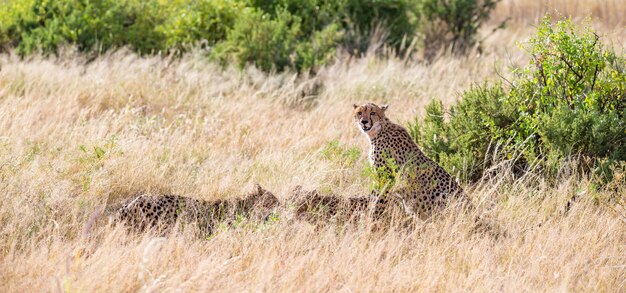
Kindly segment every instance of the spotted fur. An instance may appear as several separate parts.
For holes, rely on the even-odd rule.
[[[390,121],[385,115],[386,105],[381,106],[371,103],[362,105],[354,105],[354,119],[360,129],[367,137],[370,143],[369,158],[371,165],[379,172],[386,172],[393,173],[391,163],[392,161],[397,168],[395,184],[388,193],[397,199],[406,212],[422,217],[429,216],[436,209],[442,207],[453,197],[465,198],[464,193],[453,177],[448,174],[443,168],[424,154],[413,140],[405,128]]]
[[[257,184],[254,191],[242,198],[208,201],[174,195],[161,195],[155,196],[141,195],[125,203],[117,212],[115,217],[116,221],[122,222],[135,229],[142,230],[153,228],[160,230],[172,228],[176,222],[189,223],[196,223],[200,231],[211,234],[219,223],[229,224],[236,220],[239,215],[252,219],[264,219],[279,205],[279,201],[274,195]]]
[[[297,220],[303,220],[314,224],[334,222],[335,223],[355,223],[362,218],[369,217],[373,220],[382,220],[387,215],[388,209],[387,201],[384,199],[376,199],[365,196],[347,197],[332,194],[324,195],[315,190],[305,190],[300,186],[296,186],[290,193],[291,195],[288,201],[293,207],[294,217]]]

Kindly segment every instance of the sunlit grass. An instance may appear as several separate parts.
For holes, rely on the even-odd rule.
[[[410,231],[373,232],[363,228],[315,227],[281,218],[262,226],[228,228],[207,239],[200,239],[188,230],[161,238],[149,234],[131,235],[107,222],[111,207],[138,193],[171,193],[205,199],[239,196],[256,181],[285,201],[294,185],[346,195],[365,194],[371,185],[364,173],[368,143],[350,119],[352,104],[368,101],[389,103],[389,118],[403,124],[424,113],[424,105],[436,97],[451,105],[463,89],[485,79],[498,79],[497,70],[506,75],[506,64],[525,58],[515,44],[533,29],[520,25],[490,36],[482,54],[462,58],[442,57],[430,65],[391,58],[343,59],[320,70],[318,76],[302,77],[291,73],[267,74],[251,68],[242,72],[218,67],[191,55],[179,60],[156,57],[139,58],[123,51],[104,56],[86,65],[79,58],[27,59],[1,55],[0,65],[0,292],[52,291],[210,291],[436,291],[581,291],[620,292],[626,285],[626,230],[623,185],[608,191],[598,190],[585,178],[569,176],[553,187],[534,175],[512,182],[505,172],[480,184],[465,187],[483,215],[499,224],[507,233],[503,238],[472,232],[472,216],[447,211],[437,220],[418,224]],[[94,211],[105,204],[108,208],[86,235],[82,231]],[[564,206],[575,194],[577,198],[569,212],[564,213]]]

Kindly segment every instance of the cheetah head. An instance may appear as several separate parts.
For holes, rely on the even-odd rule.
[[[280,205],[280,202],[276,196],[271,192],[266,190],[258,184],[255,184],[253,191],[247,194],[247,195],[240,203],[241,207],[245,210],[250,210],[262,217],[266,217],[268,215],[276,208]]]
[[[373,103],[368,103],[358,106],[360,105],[353,104],[354,109],[353,113],[354,115],[354,119],[358,126],[361,131],[367,135],[371,135],[371,133],[377,131],[380,127],[380,123],[388,120],[385,115],[385,112],[388,107],[388,105],[379,106]]]

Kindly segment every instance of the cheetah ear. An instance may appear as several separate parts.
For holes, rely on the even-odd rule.
[[[385,105],[383,105],[380,107],[383,112],[385,112],[387,110],[388,106],[386,103]]]
[[[359,107],[358,106],[357,104],[353,104],[353,108],[355,109]]]
[[[258,195],[264,194],[263,193],[263,188],[259,185],[261,184],[255,183],[254,188],[254,192]]]

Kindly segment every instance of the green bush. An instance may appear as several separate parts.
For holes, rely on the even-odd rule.
[[[508,140],[508,132],[518,119],[518,114],[511,104],[506,103],[506,94],[500,84],[475,86],[463,93],[463,99],[456,105],[449,109],[450,119],[446,120],[444,116],[445,109],[440,101],[436,100],[430,103],[426,108],[426,117],[422,122],[416,120],[414,124],[409,124],[410,133],[424,149],[427,154],[442,165],[445,169],[454,174],[459,174],[464,181],[474,181],[480,178],[483,172],[492,163],[490,158],[496,153],[501,153],[503,148],[509,148],[513,146]]]
[[[51,1],[46,0],[21,1],[7,1],[11,9],[2,11],[0,15],[0,34],[3,45],[16,45],[18,53],[24,55],[39,51],[46,53],[56,52],[61,44],[74,44],[79,50],[86,51],[98,50],[104,51],[110,48],[125,45],[129,45],[139,52],[152,51],[159,48],[160,40],[155,40],[156,36],[151,33],[150,24],[146,24],[143,17],[151,13],[142,13],[145,9],[144,5],[136,5],[132,6],[130,2],[107,0],[82,1],[78,0]]]
[[[415,35],[415,24],[411,22],[411,11],[406,1],[402,0],[369,1],[355,0],[332,1],[326,0],[310,0],[306,1],[286,0],[275,1],[259,0],[250,0],[247,4],[251,8],[240,14],[233,27],[228,33],[225,41],[217,46],[214,56],[221,60],[229,60],[241,65],[253,63],[265,70],[279,69],[290,67],[300,70],[314,68],[325,63],[334,56],[337,47],[342,47],[352,53],[359,54],[365,51],[378,23],[389,30],[386,42],[391,46],[399,48],[402,37]]]
[[[16,16],[21,15],[27,15],[28,10],[32,7],[34,0],[25,0],[23,1],[3,1],[0,7],[0,44],[4,47],[13,47],[17,46],[19,37],[23,32],[20,23],[21,19]]]
[[[249,0],[250,6],[268,13],[272,18],[285,11],[301,18],[300,28],[304,36],[309,36],[317,32],[325,30],[326,26],[333,25],[337,30],[343,32],[337,43],[349,51],[361,53],[367,50],[370,39],[379,25],[385,31],[388,36],[385,41],[388,45],[398,47],[404,37],[411,37],[417,32],[417,17],[411,1],[405,0],[308,0],[304,1],[298,0]]]
[[[231,0],[193,1],[185,0],[179,0],[167,2],[159,7],[161,11],[157,13],[164,15],[157,24],[155,31],[163,36],[164,40],[163,48],[171,49],[175,49],[183,51],[198,45],[209,47],[213,46],[226,38],[228,32],[234,25],[239,16],[240,12],[246,8],[241,1]]]
[[[419,2],[418,9],[422,17],[423,25],[422,32],[424,35],[424,45],[425,55],[427,59],[431,59],[436,56],[441,49],[446,49],[453,53],[464,53],[469,49],[475,46],[477,41],[478,30],[484,22],[488,20],[492,11],[501,0],[423,0]],[[504,22],[499,25],[500,28],[504,26]]]
[[[298,36],[300,33],[300,18],[284,11],[273,18],[262,12],[254,9],[248,9],[246,12],[239,16],[235,22],[233,29],[229,31],[226,40],[218,45],[215,50],[217,56],[223,59],[228,59],[242,66],[249,62],[254,63],[260,68],[264,70],[278,69],[280,70],[291,65],[295,62],[295,58],[292,54],[298,44]]]
[[[532,165],[544,170],[548,175],[556,176],[563,162],[573,155],[590,164],[581,167],[588,171],[595,170],[602,180],[610,180],[612,167],[626,162],[626,85],[625,60],[622,54],[616,54],[611,48],[604,46],[588,24],[584,29],[578,29],[567,19],[552,25],[550,17],[546,17],[539,26],[537,35],[524,46],[532,57],[528,66],[514,69],[515,75],[508,90],[500,83],[475,86],[463,93],[463,99],[449,110],[449,119],[444,119],[445,111],[440,101],[435,101],[426,108],[426,119],[410,124],[411,133],[428,154],[441,163],[448,171],[462,174],[463,180],[472,181],[480,179],[490,167],[504,160],[511,160],[516,171],[524,172]]]
[[[6,49],[14,47],[21,56],[37,52],[56,53],[61,45],[69,44],[84,52],[100,52],[121,47],[128,47],[140,54],[169,53],[181,53],[198,46],[205,48],[211,58],[240,65],[252,63],[265,70],[281,70],[288,67],[300,70],[314,69],[332,59],[338,47],[356,56],[364,53],[370,45],[382,45],[403,54],[414,37],[423,28],[421,19],[426,16],[440,27],[443,22],[454,37],[453,43],[465,44],[472,40],[479,26],[495,4],[494,0],[489,0],[483,5],[476,4],[475,0],[452,0],[453,10],[440,10],[441,0],[338,0],[175,0],[171,1],[153,0],[4,0],[0,10],[0,46]],[[470,12],[467,19],[464,14],[466,10]]]
[[[346,32],[346,37],[343,45],[348,51],[361,53],[367,50],[372,38],[377,33],[386,35],[382,40],[387,45],[395,49],[399,53],[404,52],[403,43],[408,44],[420,28],[419,23],[420,16],[417,11],[413,1],[405,0],[345,0],[341,3],[345,10],[341,15],[343,22],[343,26]],[[405,38],[409,38],[409,42],[405,42]]]
[[[24,55],[39,51],[46,53],[55,53],[61,44],[72,44],[82,51],[102,51],[123,46],[127,46],[141,54],[175,50],[183,50],[205,40],[207,45],[212,45],[225,38],[227,30],[232,26],[239,10],[242,6],[238,2],[225,0],[207,1],[198,1],[184,0],[165,2],[154,0],[147,1],[135,0],[66,0],[60,1],[33,0],[24,2],[8,0],[9,10],[3,10],[0,14],[0,40],[4,45],[17,46],[17,52]]]
[[[19,54],[26,55],[35,52],[56,53],[61,45],[70,44],[82,51],[105,51],[112,48],[127,46],[141,54],[164,52],[181,52],[199,45],[210,49],[212,57],[224,61],[232,61],[241,65],[252,63],[266,70],[286,68],[307,69],[316,67],[332,58],[338,46],[365,49],[357,40],[367,40],[372,32],[377,21],[389,26],[389,43],[398,43],[403,36],[414,34],[414,26],[409,20],[410,12],[406,0],[363,1],[359,0],[344,0],[340,1],[320,0],[297,1],[293,0],[266,1],[262,0],[182,0],[170,1],[148,0],[59,0],[5,0],[0,13],[0,44],[6,48],[16,47]]]
[[[80,50],[92,50],[97,42],[105,49],[115,43],[123,28],[115,19],[123,19],[122,12],[116,4],[114,8],[107,6],[115,4],[102,1],[91,3],[76,1],[65,1],[61,2],[40,0],[32,1],[31,9],[20,10],[13,30],[21,32],[18,36],[19,42],[17,49],[19,53],[28,54],[39,49],[48,52],[57,50],[60,44],[64,42],[76,43]],[[110,12],[103,16],[105,7]]]

